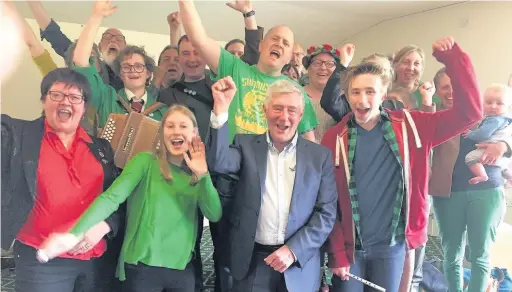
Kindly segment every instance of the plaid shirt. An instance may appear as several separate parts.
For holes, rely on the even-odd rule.
[[[390,244],[392,246],[405,239],[405,218],[403,210],[404,204],[404,177],[403,168],[396,136],[394,132],[387,112],[381,109],[381,118],[383,122],[381,129],[387,142],[402,170],[401,177],[397,190],[395,204],[393,209],[392,230],[392,236]],[[356,230],[356,238],[360,241],[355,243],[362,247],[362,245],[360,234],[360,222],[359,203],[357,199],[357,193],[355,177],[353,169],[353,161],[355,153],[357,138],[357,128],[354,118],[352,117],[348,124],[348,162],[350,171],[349,190],[354,223]]]

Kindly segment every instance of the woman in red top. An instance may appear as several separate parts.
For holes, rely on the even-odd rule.
[[[2,248],[7,249],[14,243],[16,270],[15,286],[17,292],[37,292],[112,291],[102,285],[112,281],[114,277],[117,254],[114,248],[112,256],[102,256],[107,249],[106,236],[111,238],[116,234],[122,219],[118,212],[89,230],[84,238],[71,252],[61,255],[59,259],[48,264],[40,264],[36,258],[36,251],[51,233],[66,231],[73,226],[80,216],[102,191],[107,188],[117,175],[118,171],[113,162],[113,152],[107,141],[89,136],[79,124],[83,118],[90,94],[90,86],[84,76],[68,68],[59,68],[49,73],[43,80],[41,86],[41,101],[43,109],[43,116],[33,121],[14,119],[7,115],[1,116],[2,192]],[[100,280],[95,274],[102,275]]]

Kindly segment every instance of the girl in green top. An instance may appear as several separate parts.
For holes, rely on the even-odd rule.
[[[218,194],[212,183],[207,166],[204,145],[198,136],[197,122],[192,112],[184,106],[174,105],[165,114],[160,130],[161,136],[159,146],[151,153],[141,153],[134,156],[108,190],[98,197],[82,216],[69,234],[57,234],[51,237],[45,246],[44,253],[51,257],[70,250],[90,227],[105,219],[127,200],[126,230],[118,266],[117,276],[123,281],[123,290],[137,292],[161,291],[165,289],[180,289],[179,291],[194,291],[194,275],[191,263],[198,224],[197,208],[199,207],[206,218],[215,223],[221,218],[222,210]]]

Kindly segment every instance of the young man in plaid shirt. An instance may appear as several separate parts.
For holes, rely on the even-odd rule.
[[[335,292],[363,292],[363,284],[348,277],[348,273],[364,278],[390,291],[398,291],[402,275],[406,252],[426,243],[427,239],[428,206],[427,197],[428,169],[430,152],[432,148],[459,134],[482,118],[482,102],[473,67],[469,58],[450,37],[441,39],[433,44],[433,56],[446,66],[446,71],[452,80],[454,105],[451,109],[434,113],[417,111],[393,111],[383,110],[381,105],[386,95],[386,90],[391,79],[390,73],[374,64],[362,64],[352,68],[348,72],[344,89],[352,111],[337,125],[329,130],[324,136],[321,144],[331,149],[335,163],[335,172],[339,204],[339,215],[329,239],[330,258],[329,265],[334,274],[333,287]]]

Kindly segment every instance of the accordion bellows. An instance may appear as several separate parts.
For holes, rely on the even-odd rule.
[[[123,169],[127,162],[135,155],[140,152],[151,152],[155,147],[159,147],[159,133],[160,122],[139,113],[133,112],[129,114],[110,114],[104,127],[101,132],[100,137],[110,142],[114,152],[114,161],[116,166]]]

